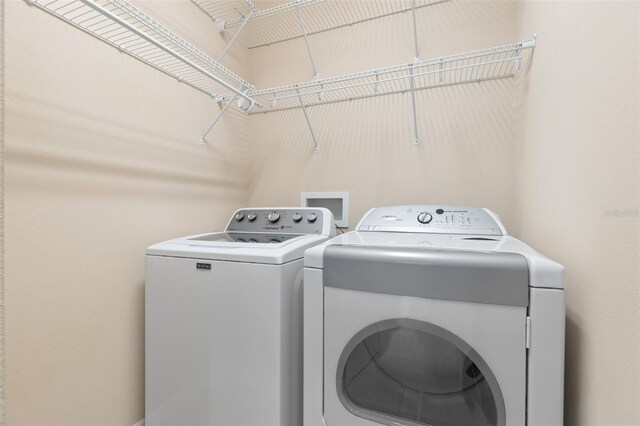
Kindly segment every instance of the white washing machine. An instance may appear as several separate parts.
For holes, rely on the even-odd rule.
[[[157,244],[148,248],[146,259],[145,312],[146,325],[145,352],[145,424],[149,426],[225,425],[297,425],[301,423],[302,352],[302,299],[303,255],[305,250],[326,240],[334,234],[333,216],[329,210],[321,208],[256,208],[239,210],[233,215],[224,232],[195,235]]]
[[[541,255],[522,242],[508,235],[497,216],[489,210],[469,207],[413,205],[371,209],[354,230],[306,251],[304,281],[304,425],[346,426],[383,424],[390,425],[476,426],[495,425],[561,425],[563,421],[564,333],[565,310],[564,267]]]

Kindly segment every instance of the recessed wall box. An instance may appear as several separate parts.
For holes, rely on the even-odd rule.
[[[301,192],[301,207],[324,207],[328,209],[333,213],[336,226],[343,228],[348,228],[349,202],[349,192]]]

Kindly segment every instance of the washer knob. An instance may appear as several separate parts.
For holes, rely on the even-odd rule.
[[[236,221],[241,222],[244,218],[245,217],[243,213],[242,212],[238,212],[235,216]]]
[[[294,213],[292,217],[295,222],[299,222],[302,218],[302,214],[297,212],[295,213]]]
[[[316,213],[312,212],[311,212],[307,214],[307,220],[312,223],[316,221],[317,217]]]
[[[257,217],[255,213],[251,213],[247,215],[247,217],[248,221],[253,222],[256,218]]]
[[[281,215],[277,212],[276,211],[269,213],[268,218],[269,221],[273,223],[277,222],[279,220],[280,216]]]
[[[419,214],[417,218],[418,222],[422,223],[423,224],[427,224],[431,222],[433,218],[431,214],[426,212],[423,212]]]

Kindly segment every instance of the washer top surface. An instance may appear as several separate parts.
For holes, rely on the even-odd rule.
[[[147,249],[147,255],[193,258],[200,259],[233,261],[254,263],[283,264],[303,257],[305,250],[326,240],[335,234],[333,215],[327,208],[300,208],[247,208],[236,211],[230,219],[224,232],[205,233],[174,239],[153,245]]]
[[[496,214],[487,209],[467,207],[447,206],[412,205],[376,208],[369,211],[362,219],[354,231],[343,234],[307,251],[305,255],[305,267],[321,269],[324,267],[324,252],[329,245],[339,245],[351,247],[375,247],[386,250],[389,256],[393,256],[395,250],[399,255],[405,248],[410,250],[469,251],[492,253],[515,253],[526,257],[529,273],[529,287],[564,288],[564,266],[542,255],[523,242],[509,235]],[[425,212],[432,217],[424,216]]]

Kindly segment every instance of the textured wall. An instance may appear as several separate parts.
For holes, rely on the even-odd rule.
[[[639,4],[635,2],[454,2],[424,8],[418,12],[421,57],[432,57],[521,40],[537,32],[540,40],[529,69],[517,80],[503,80],[428,90],[418,95],[422,144],[413,147],[409,95],[390,96],[308,108],[322,150],[315,155],[301,111],[290,111],[250,116],[250,137],[253,160],[250,199],[253,204],[297,204],[300,191],[347,190],[351,192],[351,227],[370,206],[429,202],[488,206],[500,213],[511,232],[567,266],[567,328],[566,423],[572,425],[639,425],[640,367],[639,265],[640,217],[639,59]],[[408,13],[309,37],[321,78],[409,61],[413,50]],[[250,51],[252,79],[260,88],[310,79],[312,74],[301,39]]]
[[[640,132],[640,2],[524,2],[520,27],[523,35],[538,31],[539,41],[528,77],[528,85],[523,95],[522,122],[518,132],[517,164],[518,168],[517,204],[519,208],[517,219],[520,236],[545,253],[567,266],[566,423],[570,425],[640,425],[640,269]]]
[[[4,297],[5,290],[4,279],[4,213],[5,209],[4,202],[4,2],[1,2],[0,7],[0,425],[5,425],[5,327],[4,314],[5,310]]]
[[[354,226],[365,211],[374,206],[413,203],[439,203],[484,205],[500,213],[508,226],[513,226],[515,167],[512,160],[515,153],[514,137],[516,81],[509,79],[439,88],[416,93],[421,145],[414,145],[410,93],[309,107],[308,112],[320,146],[320,154],[313,153],[311,137],[300,109],[250,116],[250,131],[252,163],[250,204],[298,204],[300,191],[351,191],[350,225]],[[417,15],[420,58],[424,59],[516,42],[517,4],[509,2],[465,2],[453,1],[419,9]],[[414,56],[411,12],[396,15],[310,36],[309,41],[319,76],[326,77],[410,62]],[[302,39],[250,50],[252,81],[260,88],[311,79],[313,75]]]
[[[234,113],[225,117],[211,133],[207,147],[199,144],[200,132],[208,126],[219,109],[211,99],[22,1],[6,2],[6,74],[7,96],[6,135],[6,289],[7,423],[27,425],[132,425],[144,416],[144,286],[144,247],[167,238],[221,228],[232,211],[246,202],[248,179],[244,172],[246,152],[246,117]],[[145,2],[140,6],[215,57],[224,47],[211,21],[189,2]],[[246,64],[235,53],[226,59],[236,72],[246,71]]]
[[[423,91],[417,96],[422,144],[413,146],[408,94],[309,108],[322,151],[315,155],[301,111],[288,111],[246,118],[231,114],[216,126],[209,146],[201,147],[196,140],[218,110],[209,99],[20,1],[3,2],[7,9],[6,228],[7,424],[132,424],[143,416],[143,251],[148,244],[171,237],[220,227],[232,209],[241,205],[298,204],[300,191],[351,190],[351,227],[371,205],[435,202],[484,205],[499,212],[513,233],[567,266],[568,306],[567,333],[567,424],[640,424],[639,280],[640,219],[638,43],[639,9],[638,2],[452,2],[418,10],[421,58],[426,58],[513,42],[538,32],[540,42],[525,80],[503,80]],[[409,14],[399,15],[309,37],[321,77],[407,62],[414,58]],[[307,80],[313,77],[301,39],[250,51],[250,64],[238,48],[224,62],[260,87]],[[143,2],[142,8],[215,56],[223,47],[212,23],[188,1]]]

